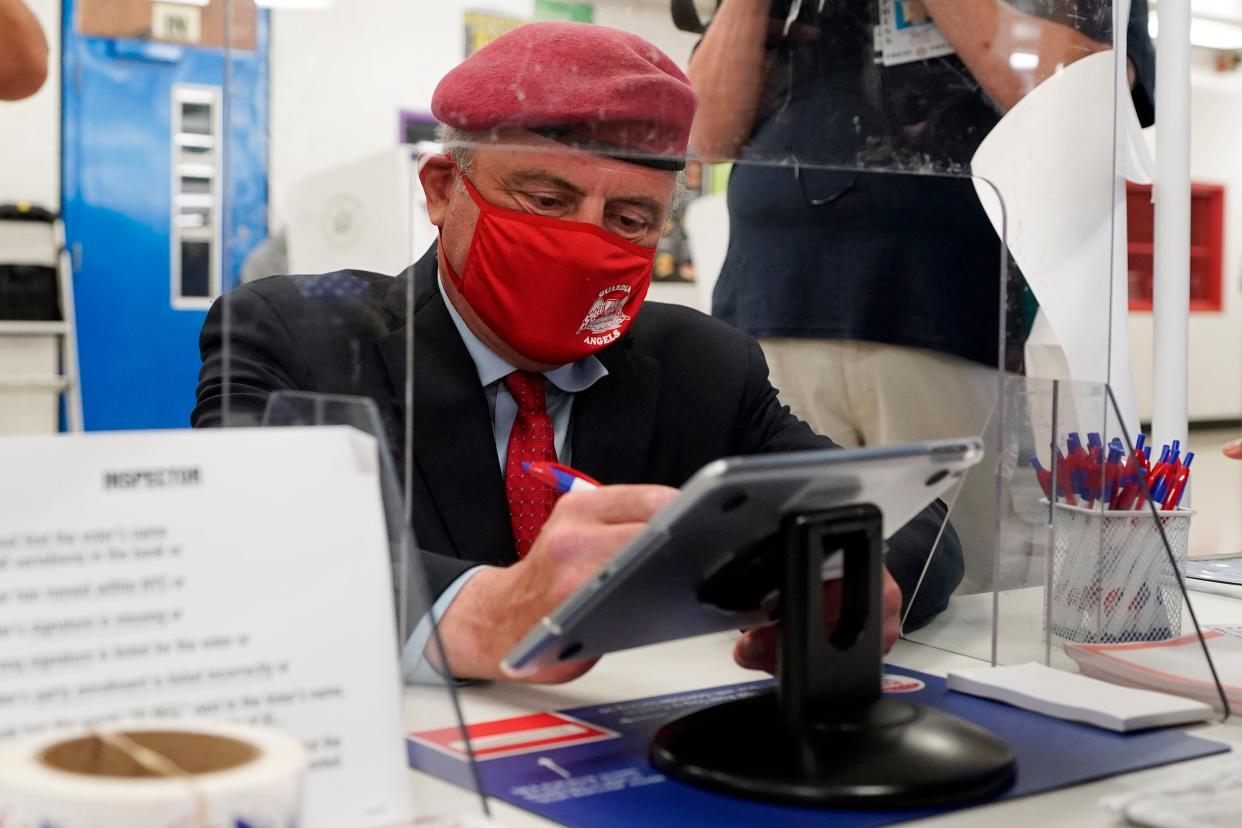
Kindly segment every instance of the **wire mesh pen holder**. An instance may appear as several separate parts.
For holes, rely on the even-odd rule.
[[[1048,627],[1053,634],[1072,642],[1107,643],[1168,640],[1181,634],[1183,601],[1179,583],[1187,557],[1190,522],[1194,510],[1161,511],[1159,521],[1164,526],[1177,568],[1171,568],[1160,533],[1149,511],[1101,511],[1057,502],[1055,510],[1051,590]]]

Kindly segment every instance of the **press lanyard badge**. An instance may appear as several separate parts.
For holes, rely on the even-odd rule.
[[[921,0],[879,0],[879,22],[875,28],[877,62],[887,67],[953,54],[954,50],[945,39],[930,16]]]

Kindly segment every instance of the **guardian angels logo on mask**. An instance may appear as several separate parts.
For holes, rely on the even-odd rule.
[[[587,345],[596,346],[606,345],[616,340],[621,334],[618,329],[631,318],[623,312],[624,305],[630,300],[631,286],[624,284],[617,284],[602,290],[586,315],[576,334],[589,333],[583,340]]]

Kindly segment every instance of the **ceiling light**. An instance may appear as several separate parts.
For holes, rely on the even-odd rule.
[[[1039,55],[1035,53],[1020,51],[1015,51],[1009,55],[1009,62],[1012,68],[1019,71],[1026,70],[1033,70],[1038,68],[1040,60]]]
[[[1191,21],[1190,40],[1192,45],[1204,48],[1225,51],[1242,51],[1242,26],[1230,23],[1194,16]],[[1158,13],[1153,11],[1149,13],[1148,30],[1153,39],[1158,38]]]

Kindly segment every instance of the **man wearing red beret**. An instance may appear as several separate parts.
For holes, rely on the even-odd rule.
[[[706,463],[723,456],[831,447],[779,403],[755,340],[696,311],[645,301],[658,239],[676,195],[696,101],[687,78],[660,50],[632,35],[596,26],[546,23],[525,25],[486,46],[443,79],[432,101],[450,153],[425,159],[419,174],[440,240],[419,262],[395,278],[357,271],[274,278],[246,285],[215,303],[202,333],[203,367],[193,425],[224,425],[226,386],[229,424],[256,422],[270,393],[288,389],[367,396],[376,402],[412,504],[412,520],[453,675],[464,678],[499,678],[499,659],[521,635],[582,584],[676,494],[674,490]],[[895,638],[901,599],[909,601],[945,515],[936,503],[890,540],[886,594],[888,644]],[[961,576],[961,550],[948,529],[910,615],[918,624],[942,609]],[[526,460],[560,460],[611,486],[558,498],[522,471]],[[773,669],[776,631],[768,628],[743,635],[734,654],[742,666]],[[522,678],[537,681],[568,681],[591,666],[579,661]],[[420,660],[429,627],[424,622],[406,647],[412,663]],[[411,461],[404,463],[407,432]]]

